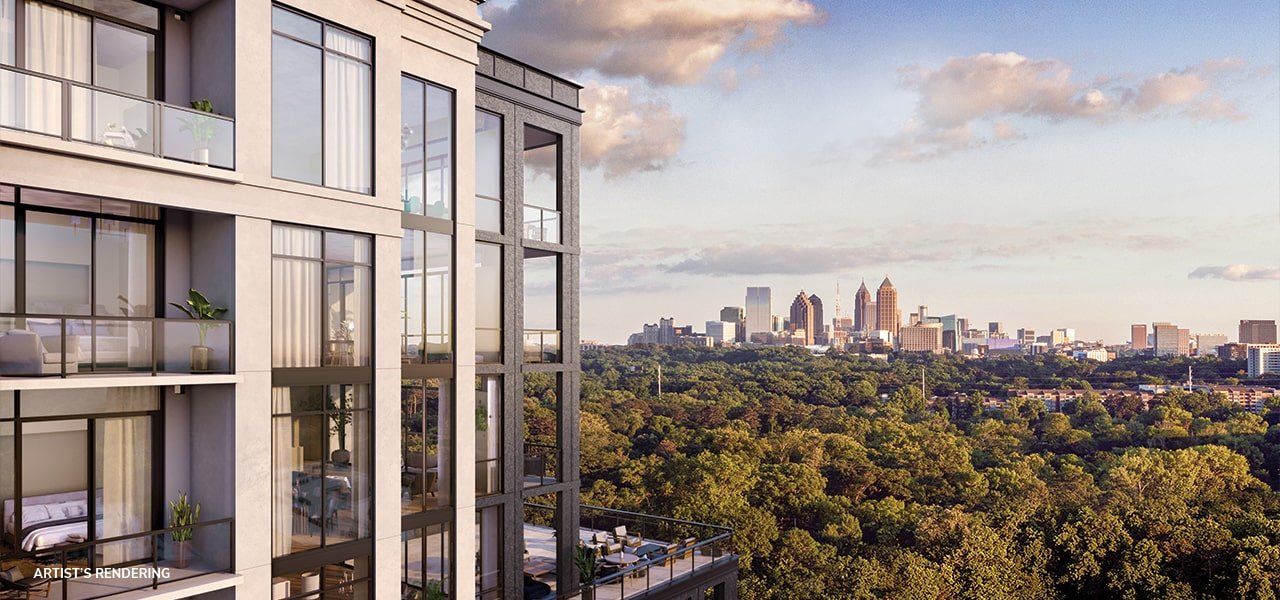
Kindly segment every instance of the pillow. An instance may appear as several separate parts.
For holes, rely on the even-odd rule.
[[[22,507],[22,516],[23,526],[25,526],[50,520],[53,518],[46,505],[30,505]]]
[[[68,519],[82,517],[86,514],[86,503],[71,501],[47,505],[48,511],[51,519]]]
[[[11,583],[22,580],[24,576],[21,570],[18,566],[15,566],[6,571],[0,572],[0,577]]]

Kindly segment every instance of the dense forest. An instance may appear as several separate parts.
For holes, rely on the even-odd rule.
[[[581,436],[583,503],[734,526],[734,544],[741,557],[740,595],[748,600],[795,598],[1278,598],[1280,592],[1280,403],[1270,404],[1261,416],[1243,411],[1218,396],[1178,391],[1161,396],[1149,406],[1105,405],[1092,393],[1052,414],[1038,401],[1010,401],[998,410],[982,410],[982,399],[1016,387],[1131,388],[1138,383],[1178,383],[1191,367],[1196,380],[1233,381],[1244,365],[1212,359],[1127,359],[1104,364],[1055,356],[970,359],[913,355],[887,361],[851,354],[812,355],[800,348],[716,349],[638,347],[587,351],[583,361]],[[921,369],[929,397],[968,393],[969,402],[927,402],[921,388]],[[656,379],[656,365],[664,371],[660,398]]]

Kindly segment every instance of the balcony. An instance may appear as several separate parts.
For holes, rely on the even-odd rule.
[[[596,572],[590,588],[596,600],[620,600],[626,598],[658,597],[677,586],[713,583],[728,570],[736,573],[737,557],[732,550],[732,529],[708,524],[596,507],[581,506],[578,539],[581,544],[597,549]],[[526,574],[556,591],[556,597],[568,597],[574,585],[557,585],[556,537],[553,526],[554,509],[548,506],[526,503],[524,533],[527,554],[524,569]],[[573,570],[565,569],[566,576]]]
[[[66,600],[84,600],[110,597],[131,592],[180,588],[179,582],[208,583],[221,579],[225,588],[234,584],[234,519],[227,518],[190,525],[190,541],[178,542],[173,540],[175,531],[188,528],[170,528],[59,546],[47,550],[37,551],[16,561],[25,576],[49,574],[45,597]],[[31,593],[38,596],[42,590],[36,589]]]
[[[547,329],[524,329],[523,336],[524,359],[526,363],[552,363],[560,361],[560,331]]]
[[[234,372],[234,325],[232,321],[125,317],[72,316],[0,313],[0,376],[35,377],[65,377],[88,374],[229,374]]]
[[[228,170],[235,170],[235,122],[229,117],[203,112],[0,64],[0,127],[33,133],[177,161]]]
[[[559,211],[544,208],[537,206],[526,204],[524,208],[523,224],[524,228],[524,238],[526,239],[555,244],[561,243],[560,236],[561,227],[560,223],[561,215]]]
[[[523,445],[523,487],[528,488],[549,485],[557,482],[556,467],[559,449],[556,445],[526,441]]]

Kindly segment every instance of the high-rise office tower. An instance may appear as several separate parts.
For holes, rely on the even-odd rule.
[[[1002,322],[989,322],[987,332],[990,337],[998,337],[1005,332],[1003,332]]]
[[[1154,335],[1154,351],[1156,356],[1186,356],[1190,354],[1189,345],[1189,330],[1179,328],[1174,324],[1162,322],[1152,323],[1152,328]]]
[[[895,339],[899,332],[901,321],[901,316],[898,305],[898,298],[897,291],[887,276],[877,290],[876,300],[877,308],[877,329],[890,332]]]
[[[789,330],[796,333],[803,332],[804,345],[814,345],[814,328],[815,320],[814,305],[802,289],[792,302],[790,309],[790,323]]]
[[[905,352],[926,352],[939,353],[943,351],[943,334],[942,323],[938,322],[919,322],[900,328],[900,338],[899,349]]]
[[[1133,324],[1131,327],[1131,338],[1130,347],[1134,350],[1144,350],[1148,348],[1148,333],[1146,324]]]
[[[1239,324],[1238,341],[1243,344],[1277,344],[1277,324],[1275,320],[1241,320]]]
[[[745,311],[744,307],[728,306],[722,308],[720,312],[720,321],[725,322],[730,322],[735,324],[735,329],[732,341],[741,342],[746,341]]]
[[[854,302],[854,328],[856,331],[863,332],[874,330],[874,312],[869,310],[870,307],[873,303],[872,296],[865,284],[865,280],[863,280],[855,295]]]
[[[1196,346],[1196,354],[1199,356],[1217,356],[1217,352],[1218,348],[1227,344],[1227,336],[1223,334],[1200,334],[1195,336]]]
[[[1247,373],[1249,378],[1256,378],[1266,374],[1280,374],[1280,345],[1274,344],[1256,344],[1247,346]]]
[[[746,333],[749,340],[751,334],[773,331],[772,322],[771,289],[767,287],[748,287],[745,301]]]
[[[823,305],[822,300],[815,294],[809,296],[809,300],[813,307],[813,326],[814,330],[811,336],[814,344],[823,344],[827,343],[825,330],[826,322],[824,318]]]
[[[732,597],[737,560],[712,559],[711,551],[731,548],[723,530],[582,506],[579,499],[578,168],[581,114],[579,85],[480,46],[488,27],[472,2],[347,0],[35,2],[0,0],[0,413],[0,564],[14,566],[158,568],[158,577],[50,581],[48,597],[270,599],[514,598],[576,595],[580,579],[573,558],[580,540],[624,524],[662,545],[694,535],[706,549],[675,582],[658,557],[647,571],[644,597]],[[167,527],[179,491],[202,507],[187,544],[178,544]],[[173,305],[190,301],[204,319],[193,320]],[[207,98],[213,112],[187,108]],[[525,414],[526,391],[539,412]]]
[[[1024,328],[1017,329],[1018,340],[1024,347],[1032,346],[1036,341],[1036,333],[1034,329]]]

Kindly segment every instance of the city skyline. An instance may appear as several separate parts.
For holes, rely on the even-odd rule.
[[[1224,319],[1231,324],[1219,330],[1211,330],[1176,317],[1156,318],[1149,315],[1138,315],[1133,319],[1122,324],[1117,322],[1110,329],[1120,332],[1113,336],[1092,336],[1073,323],[1060,320],[1044,319],[1040,322],[1024,323],[1006,318],[997,311],[980,311],[977,315],[949,309],[945,299],[938,303],[904,299],[901,288],[894,285],[897,294],[900,325],[909,325],[909,318],[902,317],[902,307],[928,306],[930,316],[954,315],[968,320],[972,329],[984,329],[983,324],[994,322],[1002,323],[1003,331],[1011,334],[1020,329],[1046,333],[1063,328],[1070,328],[1078,331],[1077,340],[1102,341],[1109,345],[1118,345],[1131,341],[1134,325],[1142,325],[1150,335],[1153,324],[1169,322],[1189,331],[1190,336],[1222,335],[1232,342],[1238,342],[1241,322],[1280,320],[1271,314],[1261,315],[1241,315]],[[746,303],[726,303],[713,307],[709,305],[690,314],[676,313],[663,308],[652,309],[649,314],[642,314],[638,320],[619,322],[619,328],[627,331],[619,341],[584,333],[582,338],[608,344],[625,344],[629,335],[635,332],[641,323],[657,322],[658,318],[671,318],[675,324],[696,324],[713,319],[725,309],[732,307],[745,309]],[[846,292],[837,296],[835,283],[830,287],[833,304],[838,296],[842,309],[839,315],[833,312],[825,316],[825,324],[830,325],[832,319],[838,316],[853,319],[856,295]],[[748,289],[767,289],[775,297],[792,298],[795,291],[817,296],[818,292],[809,292],[814,288],[806,287],[795,290],[782,290],[774,286],[760,285]],[[781,307],[775,302],[771,314],[787,320],[791,310],[790,301]],[[871,291],[871,309],[877,309],[875,290],[880,285],[868,286]],[[840,280],[841,290],[848,290],[844,280]],[[885,275],[885,279],[894,279],[889,275]]]
[[[1043,330],[1070,324],[1088,338],[1125,339],[1131,322],[1173,321],[1197,331],[1232,334],[1238,319],[1280,317],[1280,255],[1268,249],[1280,231],[1275,199],[1280,195],[1280,105],[1276,69],[1280,7],[1269,5],[1171,3],[1158,10],[1136,5],[1074,6],[1019,3],[964,3],[946,9],[911,2],[884,6],[817,1],[764,0],[731,12],[699,2],[677,11],[664,2],[637,7],[601,3],[586,8],[565,0],[536,3],[490,0],[483,13],[496,25],[486,44],[537,59],[589,85],[583,134],[583,336],[619,342],[655,308],[695,324],[712,316],[707,308],[740,303],[740,289],[764,284],[792,295],[803,287],[831,301],[837,277],[849,300],[862,277],[873,284],[891,271],[903,303]],[[521,31],[552,33],[566,43],[547,46]]]

